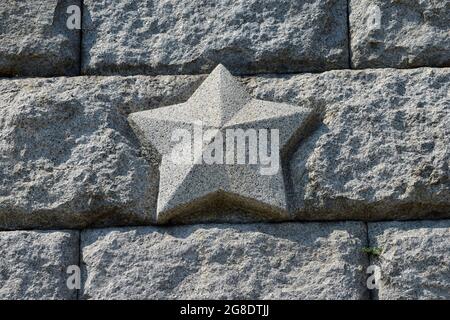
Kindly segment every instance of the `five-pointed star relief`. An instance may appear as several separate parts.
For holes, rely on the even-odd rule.
[[[186,103],[130,114],[129,122],[143,145],[156,152],[161,162],[159,167],[160,175],[157,209],[157,222],[164,222],[191,215],[215,215],[216,220],[228,220],[216,216],[224,207],[240,209],[252,215],[259,215],[274,218],[286,218],[288,214],[282,161],[275,162],[280,154],[282,160],[299,139],[305,126],[310,119],[311,111],[297,106],[253,99],[222,65],[218,65]],[[245,140],[245,150],[238,150],[238,140],[227,140],[229,132],[248,134]],[[238,153],[243,151],[246,156],[238,161]],[[174,148],[185,152],[183,156],[174,152]],[[251,144],[249,140],[256,137],[258,142]],[[183,140],[182,132],[189,133]],[[268,150],[262,150],[265,143]],[[222,210],[226,216],[226,210]]]

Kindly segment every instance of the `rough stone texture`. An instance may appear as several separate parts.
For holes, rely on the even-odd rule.
[[[350,6],[350,29],[352,65],[357,68],[384,67],[391,67],[404,68],[426,66],[450,66],[450,2],[438,0],[349,0]]]
[[[242,1],[226,0],[219,1],[199,0],[101,0],[84,0],[82,71],[89,74],[186,74],[208,73],[220,62],[234,73],[245,74],[267,72],[315,71],[342,68],[348,68],[347,5],[346,0],[246,0]]]
[[[423,68],[415,70],[330,71],[325,73],[284,76],[269,76],[241,79],[255,98],[311,107],[322,113],[323,121],[306,141],[301,142],[290,166],[293,187],[292,202],[299,219],[399,219],[450,216],[449,147],[450,69]],[[125,119],[129,113],[185,102],[203,80],[204,76],[91,77],[43,79],[0,80],[0,228],[84,227],[88,225],[135,224],[156,214],[157,176],[141,153],[141,146]]]
[[[362,247],[366,246],[366,229],[364,223],[348,222],[344,223],[289,223],[277,224],[197,225],[180,227],[88,230],[82,232],[82,261],[84,284],[83,299],[360,299],[367,298],[368,292],[365,288],[365,272],[368,257],[362,253]]]
[[[7,80],[0,80],[0,229],[31,228],[80,228],[89,225],[114,225],[133,224],[151,220],[155,210],[156,189],[158,182],[150,166],[141,154],[139,144],[127,122],[127,113],[173,103],[185,99],[185,91],[192,93],[191,86],[196,86],[197,80],[186,76],[174,77],[167,76],[158,78],[144,77],[95,77]]]
[[[439,221],[393,222],[369,224],[369,238],[370,246],[382,249],[380,257],[372,257],[372,262],[380,267],[381,275],[380,286],[375,295],[380,299],[450,299],[450,220],[443,220]]]
[[[47,299],[77,299],[77,290],[69,290],[66,283],[69,276],[66,272],[69,266],[79,264],[79,231],[12,231],[10,232],[0,232],[0,300],[30,299],[34,300]]]
[[[0,76],[40,76],[75,75],[79,73],[80,66],[79,62],[80,50],[80,31],[67,29],[66,22],[70,15],[65,12],[70,5],[80,5],[80,0],[29,0],[25,1],[9,0],[2,0],[0,8]]]
[[[281,158],[287,151],[288,147],[296,144],[313,118],[310,110],[291,105],[253,99],[233,77],[224,66],[218,65],[186,103],[130,114],[129,121],[143,145],[148,147],[149,159],[160,158],[159,194],[157,208],[157,222],[166,222],[174,218],[187,217],[190,221],[192,213],[204,220],[202,212],[211,213],[211,206],[222,207],[231,205],[253,213],[259,221],[265,217],[275,219],[288,219],[288,207]],[[216,215],[213,220],[230,221],[229,213]],[[261,129],[266,130],[266,140],[261,137]],[[254,139],[248,129],[254,130]],[[183,134],[173,139],[177,132]],[[263,157],[269,157],[270,163]]]
[[[277,78],[261,77],[245,79],[255,98],[309,106],[322,112],[323,122],[308,139],[300,144],[291,162],[291,173],[294,189],[293,199],[297,208],[298,217],[304,219],[395,219],[434,217],[450,217],[450,69],[444,68],[438,69],[424,68],[413,70],[400,70],[386,69],[359,71],[332,71],[320,74],[281,76]]]

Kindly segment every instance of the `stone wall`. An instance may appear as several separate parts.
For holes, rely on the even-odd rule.
[[[450,299],[450,2],[413,0],[220,0],[43,0],[2,0],[0,14],[0,299],[402,299]],[[155,159],[129,120],[129,115],[175,105],[173,117],[221,63],[252,98],[275,106],[288,104],[308,114],[298,139],[283,163],[284,190],[258,185],[245,174],[234,176],[233,185],[241,185],[264,198],[286,192],[286,209],[282,215],[274,208],[260,214],[223,201],[210,206],[209,199],[186,215],[161,220],[158,196],[167,191],[160,174],[161,159]],[[71,288],[66,283],[70,276],[74,266],[81,269],[81,289]],[[375,289],[366,283],[373,266],[381,276]],[[218,94],[224,94],[231,85],[223,79]],[[78,7],[80,27],[70,28],[66,23],[77,21]],[[213,90],[207,102],[218,102]],[[238,204],[251,200],[239,198]]]

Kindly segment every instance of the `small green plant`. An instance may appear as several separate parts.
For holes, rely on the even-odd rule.
[[[367,254],[377,257],[381,255],[382,251],[382,249],[378,247],[363,247],[362,251]]]

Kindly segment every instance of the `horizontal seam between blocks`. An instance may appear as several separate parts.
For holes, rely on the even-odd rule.
[[[255,77],[271,75],[277,76],[284,75],[307,75],[309,74],[318,75],[329,72],[336,71],[366,71],[389,70],[400,70],[398,71],[417,70],[426,68],[439,69],[450,69],[450,65],[448,66],[422,66],[407,68],[385,67],[361,68],[354,68],[332,69],[322,71],[314,72],[274,72],[260,73],[238,74],[232,74],[237,77]],[[4,76],[0,76],[0,80],[11,80],[34,79],[70,78],[91,77],[131,77],[135,76],[146,77],[177,76],[204,76],[209,73],[189,74],[141,74],[114,73],[108,74],[92,73],[94,74],[83,74],[72,76],[63,75],[43,76],[10,76],[12,77]]]
[[[419,219],[415,219],[399,220],[400,219],[380,220],[359,220],[353,219],[343,220],[293,220],[271,221],[232,222],[200,222],[192,223],[170,224],[145,224],[115,225],[95,226],[82,228],[58,227],[29,228],[7,229],[0,229],[0,233],[20,231],[48,231],[52,232],[63,231],[79,231],[81,236],[81,232],[89,230],[114,229],[146,228],[144,227],[164,228],[183,227],[199,225],[205,226],[216,225],[237,225],[235,226],[243,225],[266,224],[271,224],[271,225],[292,223],[303,224],[335,224],[351,222],[367,224],[372,223],[388,223],[393,222],[406,223],[428,221],[450,221],[450,218],[427,218]]]

